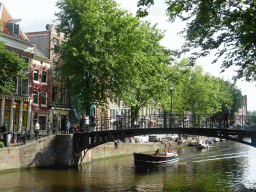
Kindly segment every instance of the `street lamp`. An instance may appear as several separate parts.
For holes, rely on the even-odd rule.
[[[172,102],[173,98],[172,94],[174,85],[172,84],[171,83],[169,87],[171,94],[171,106],[170,119],[170,126],[172,129],[173,125],[173,121],[172,123],[173,119],[173,111]]]
[[[15,143],[15,111],[17,103],[15,101],[13,104],[13,143]]]

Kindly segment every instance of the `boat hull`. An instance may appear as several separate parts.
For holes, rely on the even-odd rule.
[[[156,165],[167,164],[178,160],[178,158],[177,154],[162,156],[157,156],[150,154],[148,154],[134,153],[134,158],[135,166],[141,166]]]

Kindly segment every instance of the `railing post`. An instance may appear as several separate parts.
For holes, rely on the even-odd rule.
[[[102,115],[101,117],[101,132],[102,130]]]

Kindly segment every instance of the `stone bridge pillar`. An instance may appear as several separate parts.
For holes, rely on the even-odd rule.
[[[256,134],[252,134],[251,137],[251,141],[252,145],[256,147]]]

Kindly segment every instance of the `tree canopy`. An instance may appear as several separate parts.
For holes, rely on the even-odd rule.
[[[237,79],[245,77],[247,81],[256,80],[256,74],[255,76],[256,69],[255,65],[256,59],[255,43],[256,39],[256,22],[255,18],[256,12],[256,2],[253,0],[216,0],[212,1],[200,0],[170,0],[165,2],[168,6],[166,13],[172,23],[176,18],[180,18],[187,23],[187,27],[181,32],[183,34],[186,41],[183,48],[180,53],[188,52],[194,49],[192,60],[209,54],[211,50],[216,50],[216,57],[213,63],[215,63],[220,57],[224,57],[222,64],[223,71],[231,66],[238,66],[238,70],[236,76],[233,76]],[[154,5],[158,1],[150,0],[139,0],[138,5],[139,9],[136,14],[140,17],[148,15],[149,7]]]
[[[164,65],[169,62],[168,53],[159,43],[163,36],[162,32],[148,22],[142,22],[137,18],[123,10],[119,9],[114,1],[106,0],[61,0],[57,4],[61,11],[57,15],[60,21],[59,30],[65,33],[67,41],[62,48],[63,52],[62,57],[64,61],[61,67],[61,71],[65,81],[69,83],[72,93],[78,95],[83,107],[87,109],[87,114],[91,104],[102,105],[108,103],[108,98],[115,100],[118,98],[131,106],[142,107],[147,104],[149,100],[159,93],[155,91],[161,83]]]
[[[177,78],[173,83],[175,86],[173,91],[174,100],[173,98],[174,108],[174,112],[177,113],[183,114],[184,111],[193,111],[198,114],[215,114],[222,115],[225,103],[230,107],[232,114],[238,111],[239,108],[241,108],[243,98],[240,90],[233,84],[218,77],[215,77],[209,74],[204,72],[201,66],[196,65],[192,66],[188,66],[189,59],[183,59],[179,62],[175,62],[170,66],[178,72],[180,78]]]
[[[4,46],[4,42],[0,42],[0,93],[8,93],[8,94],[12,93],[16,89],[15,84],[17,76],[22,78],[26,79],[26,73],[22,70],[28,67],[24,60],[19,58],[15,52],[8,51]]]

